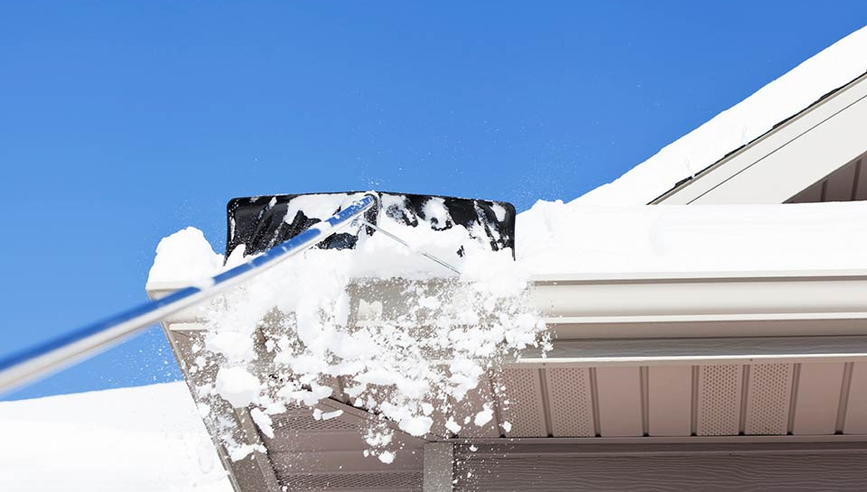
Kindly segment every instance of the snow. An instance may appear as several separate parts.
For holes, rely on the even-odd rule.
[[[321,415],[321,420],[325,421],[340,417],[344,412],[342,411],[344,410],[334,410],[336,411],[328,412],[323,412]]]
[[[259,408],[253,408],[250,413],[253,421],[264,435],[269,438],[274,438],[273,423],[271,418],[263,411]]]
[[[493,411],[491,407],[486,404],[483,410],[477,413],[474,419],[475,425],[481,427],[485,425],[490,422],[493,418]]]
[[[530,347],[546,348],[548,335],[536,309],[529,300],[527,272],[512,260],[512,251],[491,252],[486,238],[477,240],[465,227],[453,223],[441,198],[433,198],[424,205],[418,227],[408,226],[389,217],[387,203],[376,224],[410,244],[409,248],[381,233],[365,234],[361,228],[355,250],[309,250],[288,259],[249,283],[230,290],[203,309],[207,332],[203,354],[197,354],[196,371],[208,375],[198,392],[209,408],[221,409],[220,399],[236,407],[254,406],[256,424],[266,432],[270,430],[262,408],[301,405],[309,407],[315,418],[333,417],[315,406],[321,399],[335,396],[329,381],[338,376],[349,382],[344,390],[359,406],[396,423],[401,430],[417,437],[430,433],[434,411],[446,415],[469,410],[464,396],[478,384],[482,375],[508,357]],[[191,255],[215,256],[200,232],[188,228],[162,241],[149,282],[205,274],[204,266],[183,272],[184,260]],[[311,195],[304,202],[304,215],[329,215],[347,204],[347,195]],[[253,345],[253,336],[261,336],[275,367],[269,378],[260,378],[250,372],[259,364]],[[392,428],[379,421],[370,424],[368,442],[387,443]],[[418,253],[422,251],[436,255],[463,270],[460,277]],[[227,431],[223,441],[231,454],[246,454]],[[388,281],[395,293],[383,298],[373,280]],[[215,409],[204,417],[216,425],[227,420]],[[371,444],[371,454],[381,457],[394,450]],[[435,279],[435,283],[412,281]],[[211,271],[217,273],[229,265]]]
[[[110,390],[0,403],[0,491],[159,492],[177,492],[194,490],[204,492],[231,492],[232,489],[185,384],[180,382],[140,387]]]
[[[867,245],[867,202],[836,202],[811,204],[602,206],[588,205],[579,200],[567,203],[539,201],[529,210],[518,215],[516,226],[517,263],[512,261],[509,252],[481,254],[461,260],[461,279],[490,294],[502,297],[518,295],[530,277],[572,274],[722,272],[867,269],[867,257],[861,253]],[[357,261],[383,262],[388,255],[374,246],[354,259],[356,252],[312,251],[298,265],[333,263],[342,276],[373,275],[376,267],[357,265]],[[233,361],[249,360],[255,355],[247,333],[224,329],[210,339],[211,347]],[[335,297],[342,294],[341,281],[317,269],[319,275],[304,271],[293,276],[293,282],[301,282],[317,291],[330,290]],[[436,277],[443,274],[438,265],[416,254],[405,256],[403,265],[413,278]],[[170,256],[185,257],[191,254],[188,243],[178,243],[171,248],[162,247],[155,263],[172,264],[179,262]],[[442,309],[440,297],[432,295],[418,298],[418,307],[437,311]],[[381,269],[383,278],[401,274],[399,265]],[[316,331],[308,333],[303,329],[298,333],[312,343],[320,334]],[[359,349],[351,343],[342,349],[348,352]],[[383,307],[372,304],[366,307],[372,312]],[[198,251],[210,251],[210,247],[195,246]],[[392,374],[382,374],[381,378],[393,378]],[[453,332],[452,337],[460,337],[462,333]],[[476,343],[474,337],[465,343]]]
[[[404,419],[400,423],[400,429],[414,436],[419,437],[423,436],[429,432],[433,422],[430,417],[422,416],[415,416],[413,417]]]
[[[384,451],[378,456],[379,460],[386,464],[391,464],[393,461],[395,457],[394,453],[388,451]]]
[[[223,266],[223,256],[214,252],[210,244],[205,238],[201,230],[190,226],[160,240],[156,250],[156,258],[149,272],[148,282],[178,282],[193,283],[200,282],[211,277],[219,272]]]
[[[243,367],[237,366],[235,367],[221,367],[217,373],[216,382],[216,389],[224,399],[230,403],[236,408],[243,408],[252,403],[258,403],[259,399],[260,385],[260,381]]]
[[[867,26],[844,38],[765,86],[749,97],[666,147],[610,184],[601,186],[574,200],[583,205],[612,206],[644,205],[668,191],[679,181],[700,171],[719,160],[730,152],[771,130],[773,126],[806,108],[829,92],[848,83],[867,71]]]
[[[867,202],[840,202],[805,204],[756,205],[716,205],[609,207],[590,207],[577,202],[540,202],[519,216],[516,227],[518,261],[535,275],[558,276],[574,274],[716,272],[840,270],[867,269],[867,255],[862,254],[867,246]]]
[[[296,196],[288,203],[287,211],[284,217],[284,222],[289,223],[293,222],[298,212],[303,210],[306,217],[324,220],[335,214],[340,209],[344,208],[354,201],[363,197],[364,193],[346,194],[315,194]],[[272,199],[271,206],[276,203],[276,199]]]
[[[545,329],[528,298],[526,274],[511,260],[511,253],[483,253],[468,248],[464,261],[466,276],[445,278],[438,275],[438,264],[416,257],[409,270],[414,277],[438,278],[438,283],[416,283],[388,278],[395,295],[384,298],[377,291],[379,285],[353,275],[355,263],[365,256],[349,250],[315,250],[290,259],[243,286],[233,290],[206,308],[205,365],[218,368],[213,390],[205,380],[202,394],[213,409],[220,405],[209,398],[224,399],[236,407],[252,404],[265,408],[276,405],[310,407],[314,418],[334,418],[315,407],[321,399],[336,396],[329,382],[338,375],[346,381],[344,392],[361,406],[379,416],[370,425],[368,442],[389,443],[392,428],[382,424],[384,418],[397,423],[400,430],[417,437],[430,433],[433,412],[449,414],[463,409],[465,394],[479,383],[480,377],[506,357],[528,347],[545,345]],[[273,356],[272,378],[261,381],[246,369],[257,365],[256,353],[247,347],[254,335],[263,337]],[[377,443],[369,451],[380,458],[399,451]],[[236,445],[227,439],[225,443],[231,453]],[[219,423],[219,414],[207,417]]]

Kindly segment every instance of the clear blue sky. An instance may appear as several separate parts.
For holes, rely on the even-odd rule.
[[[0,188],[5,206],[0,241],[1,356],[146,299],[143,287],[158,239],[190,224],[201,228],[218,250],[225,245],[224,205],[233,196],[372,188],[508,200],[524,211],[538,199],[572,199],[620,174],[825,47],[867,23],[867,1],[784,1],[426,2],[233,2],[193,1],[101,2],[37,1],[0,3]],[[181,376],[157,327],[107,353],[9,396],[17,398],[175,380]]]

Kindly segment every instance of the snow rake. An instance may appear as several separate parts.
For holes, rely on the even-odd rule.
[[[178,290],[167,296],[135,307],[0,359],[0,395],[107,349],[169,316],[207,300],[264,272],[291,257],[312,247],[328,249],[353,249],[357,243],[359,235],[381,233],[409,247],[407,242],[384,229],[379,223],[380,214],[413,228],[425,224],[438,231],[461,225],[493,250],[514,249],[515,209],[510,203],[440,196],[375,192],[282,195],[236,198],[229,201],[227,208],[227,228],[226,259],[240,246],[247,261],[203,282]],[[415,251],[455,273],[460,272],[449,262],[426,252]],[[359,226],[359,232],[344,232],[352,223]]]

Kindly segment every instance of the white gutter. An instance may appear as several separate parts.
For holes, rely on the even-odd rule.
[[[628,273],[539,276],[534,278],[532,298],[543,314],[546,322],[559,339],[620,338],[723,337],[754,336],[867,335],[867,271],[841,271],[738,272],[635,274]],[[187,310],[169,318],[166,323],[174,329],[192,330],[201,328],[204,311]],[[178,283],[149,283],[146,288],[151,298],[159,298],[186,285]]]
[[[844,271],[839,272],[780,272],[718,273],[581,275],[537,278],[534,283],[533,300],[545,315],[545,320],[560,339],[587,338],[624,338],[804,335],[867,335],[867,271]]]

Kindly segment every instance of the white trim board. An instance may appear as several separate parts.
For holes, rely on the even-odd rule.
[[[867,150],[867,73],[819,103],[776,128],[757,140],[728,156],[679,186],[651,202],[655,204],[778,204],[786,201],[811,185],[857,158]]]
[[[520,358],[507,363],[509,367],[536,368],[567,367],[669,366],[698,365],[792,363],[821,363],[862,362],[867,361],[867,336],[815,336],[811,337],[752,337],[671,339],[555,340],[553,349],[542,357],[530,351]]]
[[[533,301],[542,312],[546,322],[559,338],[629,338],[802,335],[867,335],[867,275],[862,271],[848,272],[783,272],[694,274],[620,274],[595,278],[583,276],[546,277],[535,281],[532,293]],[[189,331],[205,328],[205,309],[192,308],[165,319],[167,329]],[[172,290],[167,286],[148,288],[150,298],[161,298]]]

